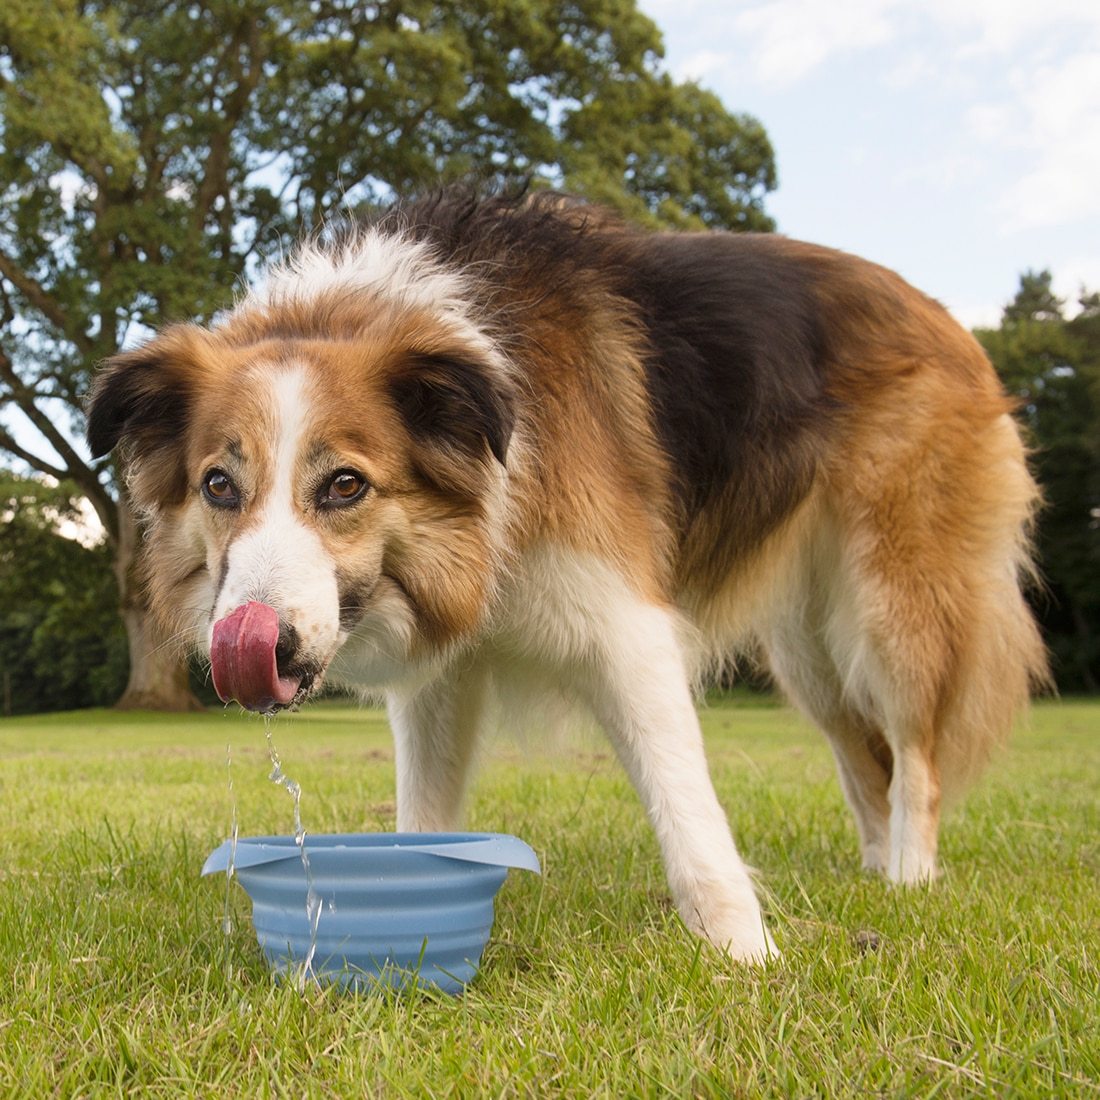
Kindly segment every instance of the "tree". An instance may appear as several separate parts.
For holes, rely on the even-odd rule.
[[[152,632],[136,575],[141,535],[126,505],[124,481],[110,463],[91,463],[75,438],[93,365],[167,320],[208,319],[230,302],[237,283],[254,272],[261,254],[276,251],[336,211],[473,172],[523,175],[610,201],[632,216],[670,224],[770,229],[762,200],[775,183],[773,151],[759,122],[727,112],[713,96],[662,73],[660,34],[630,0],[466,0],[438,3],[421,0],[190,0],[150,4],[124,0],[5,0],[0,7],[0,410],[0,448],[36,471],[76,484],[104,524],[130,644],[131,672],[125,703],[180,707],[191,701],[179,657]],[[41,432],[41,447],[13,429],[15,413]]]
[[[1057,325],[1064,321],[1064,301],[1055,294],[1052,284],[1052,273],[1048,270],[1037,272],[1027,270],[1020,277],[1020,284],[1014,299],[1003,309],[1002,324],[1032,324],[1036,322],[1052,322]]]
[[[2,706],[3,713],[38,712],[91,704],[105,705],[115,700],[126,679],[126,638],[116,611],[117,595],[104,546],[88,547],[61,532],[80,524],[79,492],[74,485],[51,485],[40,479],[22,478],[0,469],[0,622],[0,668],[3,677]]]
[[[976,332],[1010,391],[1016,395],[1035,448],[1034,465],[1046,499],[1039,523],[1037,544],[1046,590],[1036,598],[1036,607],[1053,654],[1056,676],[1062,690],[1100,690],[1100,295],[1082,293],[1079,312],[1067,321],[1063,302],[1053,292],[1050,271],[1024,273],[1015,299],[1005,308],[1000,329]]]

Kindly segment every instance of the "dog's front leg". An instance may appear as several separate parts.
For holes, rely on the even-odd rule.
[[[387,709],[394,737],[397,790],[397,827],[399,831],[422,832],[445,832],[459,827],[464,792],[484,711],[488,675],[481,668],[469,668],[408,693],[390,692],[387,697]]]
[[[600,631],[603,642],[598,660],[589,665],[591,702],[640,796],[658,838],[671,891],[680,914],[688,927],[738,959],[760,961],[779,953],[766,930],[750,876],[737,851],[726,818],[712,786],[673,613],[636,600],[630,609],[620,606],[610,629]]]

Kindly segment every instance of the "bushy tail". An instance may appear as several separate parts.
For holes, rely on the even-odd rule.
[[[1032,693],[1053,689],[1045,647],[1024,593],[1040,587],[1032,540],[1035,516],[1041,502],[1040,491],[1028,470],[1016,425],[1005,415],[994,425],[990,449],[1000,460],[991,468],[986,499],[979,502],[984,546],[982,567],[973,580],[973,621],[966,624],[968,635],[947,701],[937,749],[937,761],[944,798],[959,794],[975,779],[1026,710]]]

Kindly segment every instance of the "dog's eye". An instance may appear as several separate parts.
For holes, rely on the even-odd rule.
[[[366,479],[357,472],[350,470],[341,470],[332,476],[322,494],[321,503],[330,506],[341,506],[353,503],[362,497],[368,486]]]
[[[202,493],[207,502],[216,507],[223,508],[235,508],[239,506],[240,502],[239,494],[235,485],[226,473],[219,469],[212,469],[205,475],[202,485]]]

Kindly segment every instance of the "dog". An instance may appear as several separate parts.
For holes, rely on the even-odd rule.
[[[130,496],[146,523],[149,603],[164,628],[209,656],[219,694],[260,712],[299,704],[326,680],[385,698],[394,735],[399,830],[455,829],[479,731],[499,695],[537,702],[564,692],[597,718],[636,788],[657,836],[671,892],[685,925],[737,959],[761,961],[777,952],[709,776],[692,692],[715,671],[754,655],[829,740],[858,832],[864,866],[908,885],[935,877],[940,804],[973,778],[1045,674],[1045,651],[1022,593],[1032,569],[1029,534],[1038,499],[1010,402],[978,344],[938,305],[888,270],[850,255],[768,234],[644,231],[591,204],[552,193],[511,196],[446,190],[306,241],[213,326],[175,325],[105,364],[89,396],[88,441],[95,457],[118,447]]]

